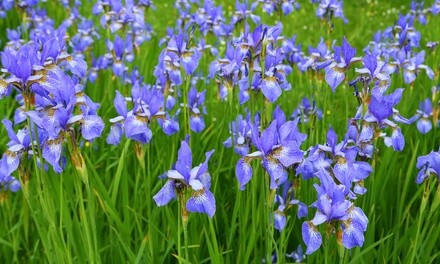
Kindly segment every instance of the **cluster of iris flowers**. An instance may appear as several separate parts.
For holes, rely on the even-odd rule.
[[[9,1],[0,3],[0,16],[5,17],[10,10],[17,6],[30,19],[17,29],[8,29],[7,42],[1,54],[0,99],[13,96],[18,105],[12,121],[6,119],[2,121],[10,140],[0,162],[0,185],[6,190],[17,192],[21,186],[16,176],[24,160],[34,159],[39,167],[61,173],[67,164],[66,145],[75,152],[71,160],[77,166],[81,142],[90,142],[102,136],[105,123],[98,114],[99,106],[86,95],[85,85],[96,81],[102,71],[111,70],[114,79],[132,88],[129,92],[116,90],[114,106],[118,116],[109,120],[110,131],[105,139],[108,144],[119,145],[123,136],[142,144],[148,144],[154,135],[151,128],[154,119],[166,135],[173,135],[183,128],[187,134],[205,131],[206,91],[198,91],[199,83],[217,83],[219,98],[246,106],[256,97],[261,97],[267,114],[246,112],[238,114],[229,127],[230,135],[224,142],[225,147],[232,147],[239,156],[235,171],[240,190],[252,180],[256,162],[261,165],[267,178],[273,212],[271,216],[274,227],[281,232],[286,227],[289,211],[297,207],[297,218],[303,218],[302,235],[307,248],[306,254],[311,254],[321,246],[322,240],[319,225],[326,223],[332,234],[336,234],[342,245],[348,249],[363,245],[369,218],[356,203],[357,197],[368,192],[362,184],[372,172],[372,163],[379,139],[396,151],[401,151],[406,144],[400,125],[416,124],[418,130],[424,134],[439,126],[438,88],[434,86],[432,97],[422,102],[412,118],[402,117],[397,108],[405,89],[392,87],[391,75],[401,73],[406,84],[411,84],[424,71],[431,80],[435,75],[430,67],[424,64],[426,52],[420,46],[421,35],[417,30],[417,23],[428,24],[427,16],[440,14],[440,0],[427,9],[420,3],[412,2],[410,13],[400,16],[394,25],[377,32],[371,42],[360,53],[344,38],[327,45],[324,41],[303,51],[295,36],[287,37],[282,34],[283,24],[264,25],[255,11],[259,5],[267,14],[285,16],[300,8],[297,1],[262,0],[251,4],[247,1],[238,1],[228,23],[222,8],[211,1],[176,1],[175,6],[179,14],[175,27],[167,29],[167,35],[160,42],[163,48],[153,72],[155,83],[146,83],[134,64],[137,49],[155,33],[146,21],[146,9],[155,8],[151,0],[123,1],[98,1],[93,7],[93,14],[100,17],[99,27],[81,15],[78,8],[81,2],[60,1],[69,12],[69,16],[58,28],[37,0]],[[333,93],[344,82],[351,88],[360,105],[355,115],[347,120],[347,128],[341,141],[338,132],[329,127],[326,142],[305,147],[307,135],[300,132],[299,125],[319,123],[323,114],[313,99],[305,98],[289,117],[276,103],[282,94],[292,89],[287,77],[294,69],[322,74]],[[162,178],[165,182],[162,188],[153,198],[159,207],[177,198],[189,212],[204,213],[213,218],[216,210],[215,195],[210,191],[211,179],[207,164],[215,150],[207,151],[205,161],[194,168],[188,136],[181,144],[176,163]],[[431,175],[440,176],[440,153],[434,151],[417,159],[417,183],[421,183]],[[316,16],[327,21],[338,18],[347,23],[340,0],[313,0],[317,5]],[[316,201],[309,205],[297,198],[295,181],[315,179]],[[113,33],[106,41],[106,53],[96,57],[90,52],[94,43],[101,38],[99,28]],[[199,66],[201,57],[214,56],[205,75]],[[67,39],[67,31],[73,29],[77,33]],[[291,253],[298,259],[303,259],[302,253]],[[435,48],[435,43],[429,42],[429,48]],[[223,45],[224,53],[217,48]],[[216,36],[213,43],[209,36]]]

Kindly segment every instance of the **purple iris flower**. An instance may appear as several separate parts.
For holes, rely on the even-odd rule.
[[[196,13],[191,14],[190,6],[188,4],[183,8],[178,8],[182,18],[178,20],[178,25],[186,30],[193,26],[197,26],[200,30],[204,37],[209,33],[207,32],[211,32],[218,37],[222,37],[226,35],[226,26],[222,6],[215,6],[213,1],[209,0],[203,2],[195,12]]]
[[[242,83],[247,86],[240,87],[240,93],[245,92],[248,88],[248,75],[246,72],[246,65],[244,68],[244,72],[241,68],[241,63],[247,51],[243,51],[240,47],[236,48],[230,43],[228,43],[226,49],[225,58],[215,60],[210,64],[209,71],[209,77],[214,78],[217,74],[220,79],[220,85],[219,83],[220,93],[220,97],[224,99],[238,83]],[[241,71],[242,75],[242,82],[238,81],[238,76]],[[239,102],[243,103],[248,100],[244,99]]]
[[[433,15],[436,15],[440,13],[440,0],[436,0],[433,4],[431,8],[431,11]]]
[[[156,119],[166,134],[169,135],[176,133],[179,129],[178,123],[172,119],[163,111],[164,107],[164,101],[163,94],[159,89],[136,82],[133,87],[132,90],[131,98],[124,98],[120,92],[116,90],[116,95],[114,101],[115,108],[119,116],[118,116],[109,120],[114,125],[112,125],[106,141],[109,144],[115,145],[119,144],[122,136],[125,132],[126,137],[146,145],[152,139],[152,132],[149,126],[152,120]],[[129,111],[127,105],[127,101],[131,101],[133,104],[133,109]]]
[[[303,249],[301,245],[298,245],[297,249],[294,251],[288,254],[286,254],[286,257],[291,258],[295,260],[295,263],[303,263],[306,257],[306,255],[304,253]]]
[[[260,160],[263,167],[268,173],[270,178],[270,188],[275,189],[287,180],[287,168],[302,161],[304,153],[299,148],[302,142],[305,140],[306,136],[300,133],[297,128],[298,120],[292,121],[288,121],[282,124],[278,123],[277,118],[260,134],[258,128],[254,123],[252,126],[252,143],[258,150],[243,157],[236,163],[236,175],[241,187],[239,188],[244,189],[245,185],[252,179],[252,168],[249,162],[255,159]]]
[[[327,143],[324,145],[318,145],[319,150],[326,152],[328,156],[330,156],[333,161],[322,162],[311,161],[318,163],[315,165],[315,175],[319,178],[322,174],[322,170],[326,172],[330,170],[339,183],[345,186],[344,194],[354,199],[357,196],[354,194],[362,194],[366,191],[358,186],[358,182],[361,182],[371,174],[372,170],[371,166],[367,163],[362,161],[357,161],[356,159],[359,153],[358,147],[350,146],[349,142],[355,143],[349,139],[352,137],[350,129],[347,133],[344,140],[338,144],[338,139],[336,134],[332,128],[330,128],[327,134]],[[355,184],[354,193],[350,192],[353,184]],[[330,162],[334,164],[330,167]]]
[[[11,74],[11,78],[6,81],[1,81],[0,86],[0,94],[6,94],[7,84],[15,84],[15,87],[19,87],[19,89],[24,89],[25,86],[29,86],[31,82],[36,80],[42,76],[32,76],[32,66],[40,64],[37,55],[37,49],[36,45],[26,44],[21,47],[18,51],[14,52],[10,50],[6,50],[1,53],[1,58],[2,66]]]
[[[420,184],[431,175],[437,176],[437,177],[440,182],[440,149],[436,152],[432,151],[428,154],[427,155],[418,157],[416,166],[420,171],[419,170],[416,180],[416,184]]]
[[[318,194],[318,200],[312,204],[312,207],[316,207],[317,209],[316,213],[312,221],[313,225],[317,226],[325,222],[337,221],[341,221],[348,220],[348,210],[350,206],[350,202],[346,198],[344,194],[344,185],[336,185],[329,175],[323,172],[320,178],[322,182],[322,185],[315,184],[314,186]],[[322,178],[326,178],[325,180]]]
[[[275,195],[275,204],[278,204],[278,206],[274,213],[274,226],[278,231],[282,231],[285,227],[287,219],[286,216],[289,209],[294,205],[298,205],[298,211],[297,215],[298,219],[303,218],[301,217],[306,217],[308,213],[308,209],[307,205],[294,198],[294,191],[292,187],[292,182],[286,181],[282,186],[281,195]]]
[[[300,70],[303,72],[308,68],[310,67],[315,70],[323,69],[324,68],[331,64],[332,60],[332,57],[330,51],[327,46],[324,42],[324,39],[321,37],[320,43],[318,44],[316,48],[312,46],[308,47],[309,56],[305,58],[303,62],[301,62],[301,66]]]
[[[400,128],[392,121],[387,118],[393,116],[394,120],[406,124],[410,124],[411,121],[401,117],[397,110],[393,107],[400,102],[402,96],[403,90],[402,88],[396,90],[389,95],[383,94],[377,89],[373,90],[370,103],[368,106],[368,111],[364,116],[363,120],[371,124],[376,124],[381,129],[387,127],[391,127],[393,131],[391,137],[387,137],[383,133],[379,135],[384,137],[386,146],[393,146],[395,151],[402,151],[405,144],[405,140]],[[368,141],[372,140],[373,134],[373,127],[366,124],[365,127],[361,133],[360,137]]]
[[[100,23],[103,28],[108,28],[112,34],[123,28],[129,28],[133,34],[134,44],[138,46],[151,38],[152,30],[151,26],[145,22],[145,13],[147,8],[154,7],[151,1],[99,1],[92,7],[92,12],[95,16],[101,14]]]
[[[426,47],[430,49],[432,52],[439,44],[439,42],[437,41],[430,41],[426,43]]]
[[[261,81],[260,88],[266,99],[272,102],[276,101],[281,94],[283,90],[291,90],[291,85],[287,80],[286,76],[290,74],[292,69],[289,65],[282,64],[284,57],[281,52],[281,49],[272,50],[268,48],[267,51],[267,55],[265,59],[265,74]]]
[[[251,131],[250,114],[248,113],[245,119],[241,116],[243,115],[239,115],[235,121],[230,124],[230,132],[231,136],[223,142],[224,146],[230,148],[234,142],[234,152],[242,156],[246,156],[249,152],[250,146],[252,138],[251,135]]]
[[[125,41],[117,35],[116,36],[114,42],[108,41],[107,42],[107,48],[110,53],[111,51],[111,54],[107,54],[106,56],[110,59],[110,58],[113,60],[112,67],[113,72],[115,76],[120,77],[122,77],[127,70],[128,72],[128,67],[124,64],[124,60],[125,61],[131,62],[129,58],[131,57],[130,50],[127,54],[126,51],[126,45],[130,45],[131,47],[131,43]]]
[[[405,145],[405,140],[400,128],[396,126],[392,128],[392,133],[391,137],[384,137],[384,142],[388,147],[392,146],[395,151],[402,151]]]
[[[383,61],[378,61],[374,55],[370,54],[364,57],[363,60],[364,68],[356,69],[356,72],[362,76],[349,83],[352,85],[357,82],[362,81],[364,88],[370,87],[372,89],[375,88],[379,88],[381,92],[385,91],[390,87],[391,81],[389,75],[385,70],[387,65]],[[371,85],[374,87],[369,86]]]
[[[426,25],[427,22],[426,17],[427,12],[428,14],[428,9],[425,9],[424,6],[424,2],[421,2],[411,1],[410,8],[410,13],[417,18],[417,19],[422,25]]]
[[[329,19],[330,21],[332,17],[337,17],[341,18],[346,24],[348,21],[345,17],[343,11],[343,1],[341,0],[322,0],[320,1],[315,1],[319,4],[316,11],[316,16],[322,18]]]
[[[299,2],[298,4],[296,0],[281,0],[283,1],[275,0],[276,1],[270,0],[259,0],[259,1],[262,5],[263,11],[269,14],[272,14],[279,11],[282,11],[283,15],[285,16],[289,14],[295,9],[299,9],[300,7]]]
[[[417,121],[417,129],[423,134],[425,134],[429,132],[432,128],[432,124],[430,120],[429,119],[433,114],[433,107],[430,98],[426,98],[424,101],[419,103],[419,108],[416,113],[411,119],[411,123]]]
[[[73,56],[78,57],[83,57],[85,52],[89,49],[91,48],[91,47],[94,42],[94,37],[98,39],[100,37],[98,33],[97,33],[92,20],[87,20],[83,18],[82,19],[80,23],[78,23],[78,27],[77,34],[74,35],[71,40],[70,45],[73,49],[75,55]]]
[[[399,14],[399,18],[393,28],[392,31],[394,34],[391,39],[395,40],[400,48],[405,46],[414,47],[419,47],[420,45],[421,33],[414,28],[414,22],[417,17],[411,14],[403,15]]]
[[[163,206],[169,203],[171,200],[176,198],[176,191],[179,195],[183,192],[189,192],[190,196],[188,200],[186,200],[186,209],[190,212],[206,213],[211,219],[214,215],[216,210],[215,198],[212,192],[210,191],[211,179],[208,169],[208,163],[214,151],[214,149],[206,153],[206,158],[204,162],[193,168],[192,153],[187,141],[182,141],[181,146],[178,152],[178,157],[174,169],[168,171],[166,175],[168,179],[165,184],[153,198],[158,206]],[[184,196],[180,196],[179,199],[183,199]]]
[[[282,50],[286,57],[290,65],[297,64],[300,69],[302,69],[301,64],[304,59],[304,54],[301,50],[301,46],[300,44],[296,44],[296,35],[295,35],[291,38],[285,38],[282,42]]]
[[[342,41],[342,46],[340,47],[338,46],[334,47],[334,54],[333,58],[332,63],[325,68],[326,73],[325,76],[326,81],[331,87],[334,93],[336,88],[345,78],[345,73],[349,66],[353,63],[361,60],[361,58],[355,57],[356,53],[356,49],[351,46],[347,41],[345,36]]]
[[[206,90],[202,92],[197,92],[196,88],[193,86],[190,90],[188,94],[188,102],[190,110],[190,127],[194,132],[199,133],[205,128],[205,123],[203,117],[203,115],[207,113],[206,112],[204,104],[206,94]]]
[[[317,250],[322,245],[322,237],[317,228],[317,226],[325,222],[329,223],[336,222],[341,224],[342,234],[342,244],[349,249],[355,246],[362,246],[364,242],[364,233],[366,230],[368,223],[368,219],[360,208],[355,206],[352,202],[346,199],[345,194],[345,186],[336,184],[330,175],[323,170],[322,169],[320,175],[321,185],[315,184],[315,188],[318,194],[318,200],[311,205],[317,209],[317,210],[313,219],[309,222],[304,222],[302,228],[303,239],[307,247],[306,254],[310,254]]]
[[[348,211],[348,220],[343,222],[341,226],[342,232],[342,242],[344,246],[348,249],[350,249],[356,246],[361,247],[364,243],[365,237],[364,239],[364,234],[367,228],[368,224],[368,219],[364,212],[363,212],[361,208],[351,205]]]
[[[403,92],[403,88],[398,88],[393,93],[389,94],[382,94],[379,89],[375,89],[372,94],[370,104],[368,105],[368,109],[371,114],[371,116],[364,118],[371,122],[377,121],[378,123],[382,123],[384,120],[393,115],[393,107],[400,102]]]
[[[77,124],[80,126],[82,137],[87,140],[92,140],[100,136],[104,128],[104,124],[102,120],[96,113],[98,105],[94,103],[84,94],[82,85],[74,83],[69,75],[60,70],[48,72],[47,78],[32,87],[35,94],[36,108],[26,113],[39,129],[45,137],[40,141],[42,146],[42,157],[51,164],[56,172],[60,173],[63,169],[59,162],[65,160],[62,156],[64,139],[65,133],[71,133],[72,128]],[[75,109],[79,109],[82,114],[75,114]]]
[[[404,63],[404,67],[403,72],[405,82],[408,84],[413,82],[421,69],[425,70],[429,78],[432,79],[434,78],[434,73],[431,68],[424,64],[423,64],[425,57],[425,52],[426,51],[422,50],[414,56]]]
[[[235,8],[235,12],[231,19],[231,24],[235,25],[242,22],[246,22],[247,18],[251,18],[252,21],[256,24],[260,24],[260,17],[254,14],[253,13],[255,9],[259,2],[255,2],[251,4],[249,4],[248,0],[243,0],[245,1],[241,2],[238,0],[236,0]]]
[[[13,172],[17,170],[23,153],[27,153],[30,149],[31,144],[29,131],[26,129],[20,129],[16,134],[13,129],[12,122],[6,119],[5,118],[2,122],[6,129],[8,134],[9,139],[8,148],[3,155],[0,161],[0,171],[4,174],[3,178],[8,178]]]
[[[177,85],[177,86],[182,84],[182,79],[180,67],[182,67],[188,75],[193,75],[198,66],[201,56],[201,52],[195,47],[187,47],[188,41],[188,36],[184,34],[179,34],[171,38],[168,43],[167,48],[163,50],[159,56],[159,62],[154,71],[154,74],[163,87],[167,87],[167,81],[170,80],[172,84]]]
[[[314,100],[311,104],[309,99],[305,97],[303,97],[301,102],[298,107],[294,110],[291,116],[291,118],[295,119],[299,117],[301,123],[307,123],[314,118],[316,118],[321,121],[323,113],[321,109],[317,108],[316,103]]]
[[[127,117],[128,112],[127,105],[125,99],[122,95],[117,89],[116,91],[116,95],[114,99],[114,104],[116,111],[120,115],[116,117],[109,120],[113,124],[110,129],[110,132],[106,140],[108,144],[116,145],[120,143],[121,138],[123,134],[123,126],[124,122],[123,122]]]
[[[0,17],[3,18],[6,16],[6,11],[7,11],[11,10],[14,6],[15,1],[13,0],[5,0],[0,3]]]

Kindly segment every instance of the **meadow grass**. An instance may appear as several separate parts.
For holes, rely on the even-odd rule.
[[[294,213],[288,216],[287,227],[281,232],[268,230],[269,217],[266,208],[267,185],[262,168],[254,167],[254,177],[244,191],[240,191],[235,174],[235,165],[239,157],[221,144],[229,135],[228,126],[245,107],[218,101],[217,85],[213,82],[199,83],[198,90],[207,89],[207,113],[205,130],[199,134],[191,132],[191,146],[195,165],[202,162],[206,151],[216,150],[210,162],[211,189],[216,198],[217,211],[212,219],[200,214],[190,214],[186,242],[180,226],[179,205],[175,200],[165,207],[157,207],[152,198],[165,183],[157,177],[170,169],[176,160],[180,142],[186,137],[183,126],[177,134],[166,136],[157,124],[152,124],[153,140],[147,145],[142,146],[125,138],[119,146],[106,145],[105,138],[109,131],[108,120],[116,115],[113,103],[116,88],[127,95],[131,88],[118,82],[109,70],[100,73],[96,83],[87,85],[86,92],[96,102],[101,104],[99,114],[107,124],[103,136],[81,148],[86,168],[81,174],[69,163],[62,174],[41,170],[29,160],[31,170],[21,172],[30,178],[23,190],[15,194],[0,192],[0,259],[1,263],[175,263],[258,263],[272,253],[266,250],[271,247],[278,254],[278,262],[290,261],[282,257],[304,243],[300,231],[303,220],[298,220]],[[364,182],[368,192],[356,201],[370,219],[363,247],[340,252],[335,236],[324,237],[323,247],[305,259],[309,263],[440,263],[440,242],[437,182],[431,181],[419,186],[414,183],[418,171],[415,166],[416,158],[440,147],[440,134],[436,129],[422,136],[412,124],[402,128],[406,143],[403,152],[395,152],[379,141],[373,167],[373,174]],[[369,43],[376,31],[392,25],[397,18],[397,11],[408,12],[409,1],[345,1],[344,10],[349,22],[335,21],[334,29],[329,35],[328,25],[314,16],[314,7],[307,1],[303,1],[301,9],[283,18],[283,35],[290,37],[297,33],[299,44],[316,46],[322,36],[326,42],[335,39],[339,45],[344,35],[359,52]],[[346,130],[347,118],[355,114],[357,103],[351,89],[343,84],[333,94],[321,75],[309,73],[302,74],[295,68],[288,77],[293,89],[285,93],[277,101],[289,115],[304,96],[313,98],[325,114],[312,130],[300,126],[303,132],[308,134],[307,147],[324,142],[328,128],[332,126],[341,139]],[[155,79],[152,73],[162,47],[158,47],[159,39],[165,35],[165,26],[173,26],[177,14],[170,1],[156,1],[157,10],[149,10],[146,16],[156,33],[152,40],[144,43],[136,53],[133,66],[137,66],[147,83],[154,83]],[[418,102],[430,95],[431,87],[439,83],[440,58],[438,49],[427,53],[426,62],[436,73],[434,80],[429,80],[423,72],[411,86],[404,83],[401,75],[393,75],[391,90],[405,88],[402,101],[398,107],[403,116],[411,116],[418,107]],[[418,29],[422,34],[421,47],[428,41],[439,41],[440,17],[431,17],[428,26],[419,25]],[[301,200],[308,204],[316,200],[316,194],[313,190],[313,179],[301,183],[299,194]],[[20,14],[12,10],[5,19],[0,20],[0,32],[20,25]],[[16,106],[15,100],[7,98],[0,101],[0,116],[10,118]],[[102,29],[101,39],[94,44],[93,54],[105,54],[104,39],[112,35]],[[46,2],[49,15],[59,24],[66,16],[55,7]],[[198,68],[205,72],[214,57],[204,56]],[[80,10],[85,17],[93,18],[90,12],[91,4],[85,1]],[[0,153],[4,152],[7,140],[6,131],[1,128]],[[262,15],[263,24],[273,25],[276,17]],[[255,103],[250,110],[254,113],[261,109],[261,104]],[[230,10],[230,1],[224,4],[224,10]],[[3,44],[6,39],[3,33],[0,37]],[[220,44],[219,51],[224,52],[225,47]]]

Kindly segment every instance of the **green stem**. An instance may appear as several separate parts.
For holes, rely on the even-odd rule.
[[[181,259],[182,254],[181,251],[181,233],[182,221],[181,217],[178,217],[178,224],[177,241],[177,245],[178,257],[179,263],[183,263]],[[178,206],[178,212],[180,216],[181,214],[181,206]]]
[[[186,135],[190,135],[191,131],[190,126],[190,109],[188,97],[190,87],[191,83],[191,77],[189,76],[187,76],[185,81],[184,88],[182,96],[183,96],[184,106],[184,119],[185,133]],[[191,136],[190,139],[189,145],[191,146]]]
[[[428,202],[429,195],[430,191],[429,180],[425,180],[425,189],[422,198],[420,208],[420,212],[418,213],[417,228],[415,236],[414,245],[410,261],[407,263],[415,263],[416,253],[417,255],[418,247],[416,247],[420,244],[418,243],[423,222],[425,209]]]
[[[179,210],[180,216],[179,220],[181,220],[181,225],[183,228],[184,238],[185,256],[185,260],[187,263],[189,259],[188,246],[188,236],[187,232],[188,218],[188,212],[186,208],[186,198],[185,191],[180,190],[178,195],[179,197],[180,208]],[[179,229],[179,249],[180,251],[180,228]],[[179,250],[179,256],[180,258],[182,256],[180,252]],[[180,227],[180,223],[179,222],[179,227]]]
[[[267,211],[266,215],[267,223],[267,229],[268,234],[266,234],[266,259],[267,263],[272,263],[272,258],[273,244],[274,238],[273,207],[273,202],[275,197],[276,191],[276,189],[269,189],[269,185],[270,179],[266,172],[266,180],[267,187],[266,190],[270,190],[267,194],[266,207]]]

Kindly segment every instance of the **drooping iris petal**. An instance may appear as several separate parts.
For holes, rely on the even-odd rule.
[[[284,167],[288,167],[294,164],[294,163],[298,163],[302,161],[304,155],[303,151],[301,151],[295,141],[289,141],[284,143],[286,144],[274,150],[274,157],[280,161]]]
[[[306,217],[308,214],[308,209],[307,205],[301,202],[299,202],[298,205],[298,211],[297,215],[298,219],[303,218],[301,217]]]
[[[313,224],[309,222],[304,222],[302,225],[302,235],[304,242],[305,243],[307,247],[306,254],[309,255],[316,251],[321,245],[322,243],[322,236]]]
[[[287,180],[287,172],[281,163],[276,160],[277,159],[270,158],[268,159],[264,159],[263,164],[264,167],[268,173],[271,179],[270,188],[271,189],[275,189],[282,184]]]
[[[163,206],[169,203],[172,199],[176,198],[176,195],[174,189],[174,180],[168,180],[165,184],[153,198],[157,205],[159,206]]]
[[[171,135],[179,131],[179,123],[172,119],[168,118],[164,119],[166,120],[158,119],[158,121],[163,130],[166,135]]]
[[[192,130],[197,133],[200,133],[205,127],[204,119],[199,115],[194,115],[190,117],[190,126],[191,130]]]
[[[416,182],[417,184],[421,184],[425,179],[429,177],[429,174],[427,170],[422,169],[422,170],[419,171],[416,178]]]
[[[349,165],[346,161],[342,162],[339,162],[334,165],[333,170],[335,177],[344,185],[348,187],[350,187],[352,181],[353,173],[354,172],[353,167]]]
[[[182,84],[182,80],[179,67],[176,69],[169,70],[169,77],[172,82],[176,85],[180,85]]]
[[[1,168],[3,174],[8,175],[12,174],[18,168],[20,161],[20,153],[15,152],[7,150],[3,155],[2,159],[0,161],[0,170]]]
[[[204,213],[208,214],[208,215],[211,219],[215,213],[216,209],[215,199],[214,196],[209,190],[205,189],[200,189],[202,190],[194,191],[194,192],[187,202],[186,207],[189,212],[195,212]]]
[[[328,67],[326,68],[325,79],[327,83],[331,88],[334,93],[336,89],[336,88],[345,78],[345,74],[344,69],[340,68],[336,66],[332,66],[334,67]]]
[[[398,126],[397,128],[393,130],[392,137],[391,136],[392,142],[392,144],[395,151],[402,151],[405,145],[405,140],[400,128]]]
[[[277,81],[275,77],[271,76],[273,77],[266,77],[261,83],[261,88],[262,92],[267,99],[271,102],[272,102],[276,101],[281,94],[282,92],[281,88]]]
[[[19,181],[15,179],[12,182],[8,183],[8,189],[12,192],[16,192],[20,190],[21,189],[21,185]]]
[[[352,221],[344,222],[342,230],[343,230],[342,241],[343,245],[348,249],[350,249],[356,246],[362,247],[361,246],[363,245],[364,241],[364,233],[362,226],[357,220],[353,219]]]
[[[123,132],[123,124],[121,123],[115,123],[110,127],[110,131],[108,135],[106,140],[107,144],[116,145],[118,145],[120,142]]]
[[[62,145],[60,141],[61,140],[47,140],[43,145],[42,155],[45,160],[50,164],[53,166],[54,171],[58,173],[62,172],[62,169],[59,163],[60,163],[62,149]]]
[[[144,144],[148,143],[150,140],[152,136],[152,132],[151,131],[148,127],[146,122],[141,119],[140,117],[134,116],[129,116],[125,121],[124,125],[127,138],[130,138],[138,141]]]
[[[432,129],[432,125],[431,121],[427,119],[422,117],[422,118],[417,121],[417,128],[422,134],[426,134],[427,133]]]
[[[370,164],[366,162],[358,161],[357,161],[353,163],[354,172],[353,179],[357,181],[366,179],[371,173],[372,172],[372,168]]]
[[[252,168],[248,162],[246,162],[245,158],[240,158],[242,159],[239,159],[236,165],[236,169],[235,170],[236,176],[240,184],[240,189],[243,190],[244,190],[245,185],[251,180],[253,171],[252,172]]]
[[[100,136],[104,128],[104,123],[100,117],[96,115],[85,115],[82,120],[82,124],[81,128],[82,136],[87,140],[91,140],[95,138]]]
[[[188,75],[192,75],[195,71],[198,65],[200,57],[201,56],[199,51],[197,50],[193,50],[195,51],[189,51],[182,54],[181,59],[180,61],[182,66]]]
[[[281,231],[285,228],[286,224],[286,220],[287,220],[285,215],[284,214],[283,209],[284,211],[284,206],[280,205],[278,209],[274,213],[274,227],[279,231]]]
[[[349,218],[357,220],[358,222],[361,226],[363,231],[366,231],[368,225],[368,221],[369,222],[367,217],[361,208],[354,206],[351,207],[349,211]]]
[[[6,82],[2,79],[0,79],[0,99],[1,99],[6,96],[8,96],[11,90],[11,86]]]

